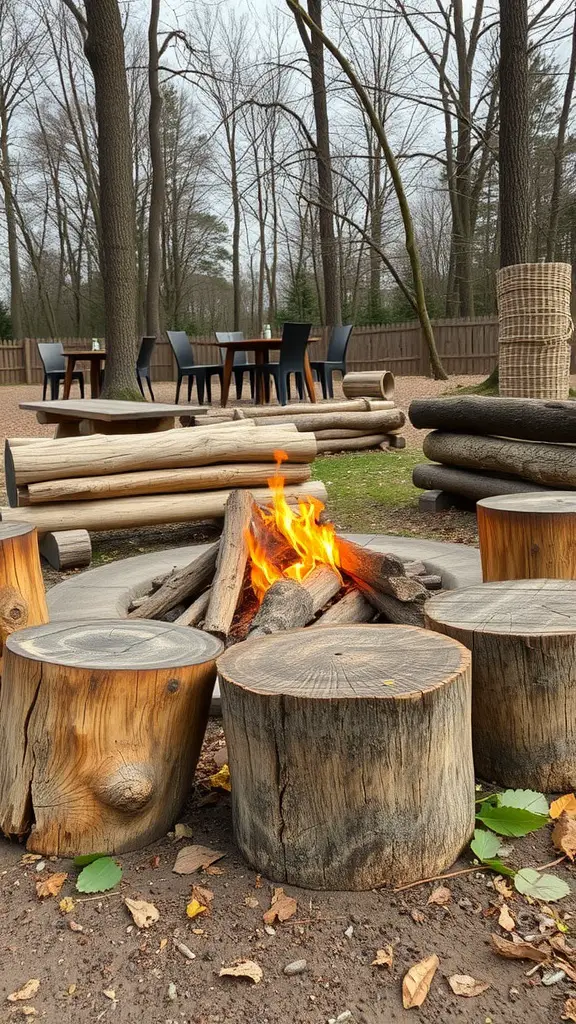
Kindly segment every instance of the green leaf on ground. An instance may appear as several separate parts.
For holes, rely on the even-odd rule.
[[[489,832],[483,829],[475,829],[474,836],[470,844],[471,849],[479,860],[484,861],[496,857],[500,847],[500,841],[493,832]]]
[[[497,795],[497,804],[501,807],[513,807],[531,811],[536,814],[548,815],[549,811],[549,807],[548,802],[544,794],[530,790],[515,789],[515,790],[509,789]]]
[[[571,890],[569,885],[562,879],[550,874],[543,874],[531,868],[524,868],[517,872],[514,879],[514,884],[517,891],[532,898],[549,902],[556,901],[570,894]]]
[[[102,853],[95,853],[91,854],[81,855],[75,857],[73,863],[75,867],[83,867],[93,862],[106,856],[106,854]]]
[[[103,892],[113,888],[122,878],[122,868],[110,857],[102,857],[89,864],[80,872],[76,884],[77,890],[81,892]]]
[[[506,865],[499,859],[487,859],[483,861],[484,865],[499,874],[512,878],[516,876],[516,871]]]
[[[544,826],[548,820],[548,814],[536,814],[525,809],[505,806],[495,806],[488,804],[483,804],[476,816],[480,821],[499,835],[520,837],[537,830]]]

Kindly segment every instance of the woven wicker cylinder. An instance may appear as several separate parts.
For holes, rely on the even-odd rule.
[[[499,325],[499,339],[501,344],[531,342],[543,345],[553,345],[570,342],[572,337],[573,327],[570,308],[571,282],[571,265],[566,263],[536,263],[514,265],[503,268],[497,272],[497,290]]]
[[[499,390],[501,396],[544,399],[558,399],[563,400],[569,397],[571,346],[564,342],[553,344],[531,343],[511,343],[501,344],[499,350]]]

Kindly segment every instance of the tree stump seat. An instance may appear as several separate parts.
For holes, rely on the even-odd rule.
[[[205,731],[215,675],[215,659],[222,649],[220,641],[203,632],[155,621],[59,622],[21,630],[7,639],[0,699],[0,828],[6,836],[28,836],[26,849],[46,855],[67,856],[97,852],[114,853],[137,849],[164,835],[174,824],[189,791]]]
[[[2,669],[2,656],[4,643],[10,634],[21,628],[47,622],[48,614],[44,585],[39,554],[37,532],[34,526],[24,523],[0,523],[0,673]]]
[[[390,883],[404,883],[441,872],[454,861],[473,832],[475,799],[471,746],[470,710],[471,690],[470,655],[460,644],[416,626],[368,624],[297,630],[249,640],[227,650],[218,662],[225,729],[231,774],[234,834],[243,856],[257,870],[271,879],[317,889],[359,890]]]
[[[576,788],[576,580],[529,579],[493,582],[444,593],[430,599],[426,606],[426,620],[430,627],[459,641],[472,650],[472,675],[473,679],[472,724],[474,757],[477,774],[487,781],[508,787],[529,788],[545,792],[568,792]]]
[[[576,491],[559,491],[547,494],[538,493],[508,494],[485,498],[477,503],[478,532],[484,582],[513,579],[550,578],[576,579]]]

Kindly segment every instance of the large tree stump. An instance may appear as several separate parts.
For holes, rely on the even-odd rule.
[[[189,791],[206,726],[215,674],[215,658],[223,648],[218,640],[197,630],[148,621],[77,622],[51,624],[19,631],[7,640],[0,700],[0,826],[5,835],[29,836],[26,848],[46,855],[71,856],[93,852],[117,853],[142,847],[165,834],[174,824]]]
[[[453,862],[471,835],[474,821],[474,788],[470,727],[470,654],[462,646],[425,630],[405,626],[339,625],[277,634],[233,646],[219,660],[224,721],[231,773],[234,831],[237,844],[249,863],[268,878],[317,889],[364,890],[387,883],[404,883],[443,871]]]
[[[576,579],[576,492],[557,492],[548,494],[536,493],[502,495],[483,499],[477,503],[478,530],[484,582],[515,579],[553,578]]]
[[[2,651],[5,640],[11,633],[26,626],[46,623],[48,619],[45,591],[40,562],[37,533],[33,526],[22,523],[0,523],[0,671],[2,667]]]
[[[487,583],[433,597],[426,605],[426,617],[430,627],[458,640],[473,650],[473,742],[476,771],[483,779],[510,787],[529,788],[546,792],[564,792],[576,789],[576,703],[574,696],[576,681],[576,581],[539,579]]]

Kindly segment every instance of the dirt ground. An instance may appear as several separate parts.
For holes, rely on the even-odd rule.
[[[445,907],[426,902],[438,882],[395,893],[387,888],[363,893],[315,892],[284,886],[299,904],[295,917],[267,932],[262,918],[273,892],[273,880],[259,879],[234,846],[229,794],[209,789],[207,780],[222,759],[224,740],[220,720],[213,720],[209,729],[189,804],[181,817],[193,836],[177,841],[169,836],[141,851],[117,857],[124,871],[122,882],[109,894],[85,897],[74,890],[77,871],[69,860],[22,864],[23,847],[0,839],[0,1021],[36,1019],[55,1024],[119,1021],[130,1024],[323,1024],[336,1019],[341,1024],[391,1024],[412,1018],[426,1024],[460,1021],[472,1024],[543,1024],[560,1021],[566,998],[576,995],[576,984],[566,978],[549,987],[542,985],[542,971],[530,963],[500,959],[489,946],[490,932],[507,935],[497,924],[501,898],[487,873],[474,870],[444,882],[452,894]],[[210,538],[214,532],[209,524],[201,529],[185,527],[100,536],[97,555],[101,561],[140,551],[160,543],[183,544]],[[18,409],[18,401],[38,396],[38,388],[1,388],[0,425],[5,436],[52,433],[36,424],[33,414]],[[436,953],[441,963],[421,1009],[402,1009],[401,978],[414,963]],[[223,852],[222,874],[181,876],[172,871],[178,849],[192,841]],[[513,843],[512,863],[538,867],[556,859],[548,828]],[[453,510],[434,516],[435,530],[448,539],[475,544],[474,515]],[[507,900],[519,935],[538,933],[540,908],[516,894]],[[397,383],[397,402],[405,408],[414,396],[442,393],[446,386],[423,378],[401,378]],[[151,901],[159,911],[159,920],[147,931],[136,929],[123,901],[124,896]],[[260,984],[219,975],[220,968],[240,959],[254,960],[264,972]],[[189,920],[185,909],[194,883],[213,891],[212,914]],[[464,974],[491,985],[485,993],[470,999],[453,995],[446,978]],[[59,896],[40,900],[35,883],[60,870],[69,873]],[[401,509],[402,528],[425,533],[428,523],[416,509]],[[576,895],[554,905],[568,928],[568,943],[576,916]],[[28,1000],[11,1003],[6,997],[32,979],[40,980],[38,992]],[[394,951],[393,967],[372,965],[376,952],[390,944]],[[393,532],[399,516],[390,508],[376,528],[381,532]],[[565,862],[552,869],[576,890],[572,867]],[[304,972],[288,977],[283,968],[297,960],[306,960]],[[173,385],[157,385],[157,400],[172,400]],[[69,895],[76,903],[69,914],[61,913],[58,900]],[[472,858],[468,850],[451,870],[471,868]],[[407,427],[408,445],[419,448],[420,433]],[[186,945],[195,957],[187,959],[174,942]],[[48,587],[63,576],[47,571]]]

